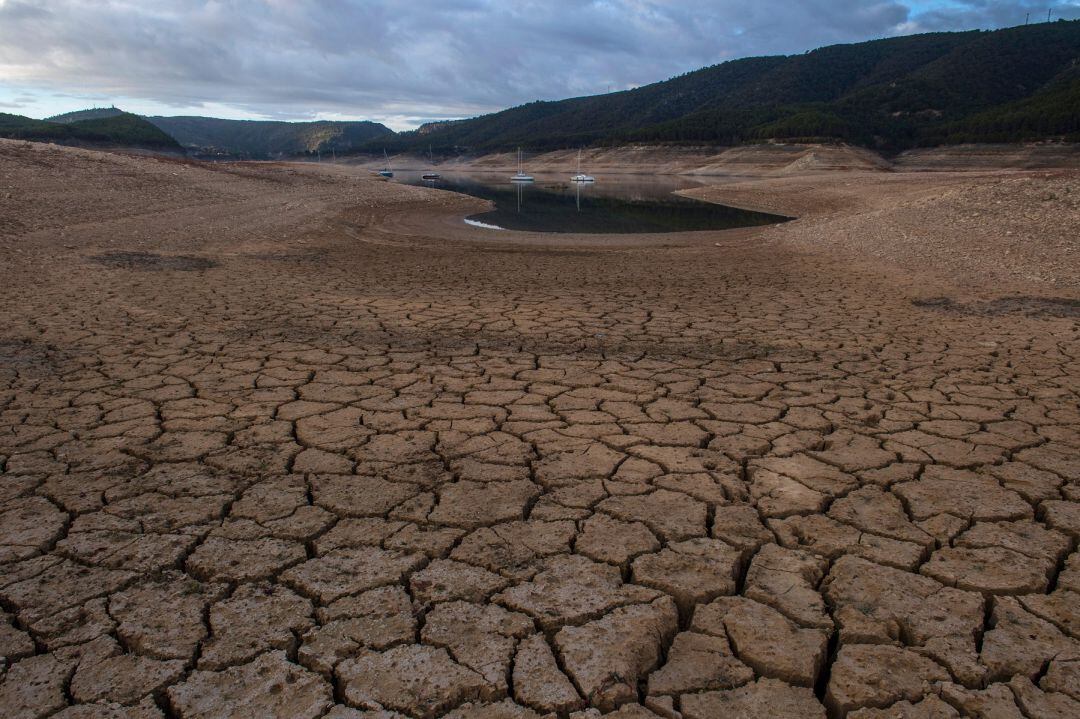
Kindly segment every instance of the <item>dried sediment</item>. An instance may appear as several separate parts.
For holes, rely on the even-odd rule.
[[[760,230],[669,238],[518,237],[498,246],[457,222],[473,200],[378,182],[347,168],[264,164],[207,166],[0,141],[0,171],[19,187],[3,214],[0,361],[0,714],[12,717],[616,717],[946,717],[998,711],[1027,716],[1076,715],[1080,669],[1080,462],[1080,334],[1067,313],[957,312],[912,302],[925,287],[883,265],[761,242]],[[99,262],[118,251],[139,262]]]

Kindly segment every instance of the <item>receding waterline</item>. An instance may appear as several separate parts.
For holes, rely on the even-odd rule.
[[[486,223],[472,219],[468,217],[464,219],[465,224],[480,228],[492,230],[503,230],[505,229],[497,225],[491,224]]]

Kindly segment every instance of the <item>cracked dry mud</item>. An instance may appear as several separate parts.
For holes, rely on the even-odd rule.
[[[207,166],[2,142],[4,206],[0,414],[0,716],[21,718],[577,718],[850,717],[854,718],[1080,717],[1080,341],[1075,317],[1025,315],[963,316],[911,303],[950,290],[888,269],[764,243],[758,231],[665,238],[505,238],[495,246],[457,221],[474,200],[378,182],[347,168],[263,165]]]

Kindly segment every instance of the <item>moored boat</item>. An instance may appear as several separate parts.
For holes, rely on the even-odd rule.
[[[512,182],[534,182],[534,178],[523,171],[522,166],[522,153],[520,147],[518,149],[518,172],[510,178]]]
[[[429,171],[422,174],[421,177],[422,180],[436,180],[441,179],[441,175],[438,173],[433,171]],[[434,164],[433,159],[433,155],[431,146],[429,144],[429,162],[432,166]]]
[[[579,148],[577,168],[577,174],[571,176],[571,182],[580,183],[588,183],[595,182],[595,178],[582,172],[581,169],[581,151]]]

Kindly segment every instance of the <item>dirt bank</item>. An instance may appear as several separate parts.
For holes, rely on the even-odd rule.
[[[690,190],[684,194],[714,201],[798,216],[798,221],[767,230],[768,239],[788,246],[842,253],[855,260],[880,259],[913,276],[934,276],[971,290],[1000,291],[1007,287],[1019,292],[1040,288],[1077,292],[1080,288],[1080,171],[1032,172],[1005,171],[908,173],[845,173],[830,177],[785,177],[740,182]]]
[[[845,145],[801,145],[772,143],[729,148],[720,147],[632,146],[613,148],[590,148],[582,151],[582,167],[592,174],[682,174],[700,176],[782,176],[834,171],[956,171],[1010,169],[1080,169],[1080,147],[1068,144],[994,145],[969,145],[910,151],[888,159],[869,150]],[[391,159],[392,166],[404,169],[421,169],[434,166],[446,171],[516,171],[517,153],[496,153],[481,156],[439,157],[432,162],[426,156],[402,155]],[[577,149],[525,155],[527,168],[533,172],[574,172],[578,161]],[[359,166],[377,169],[385,164],[382,158],[356,160]]]
[[[907,151],[892,160],[897,170],[928,171],[982,170],[1017,169],[1021,170],[1056,169],[1080,169],[1080,147],[1074,144],[1060,143],[1035,143],[1016,145],[963,145]]]

